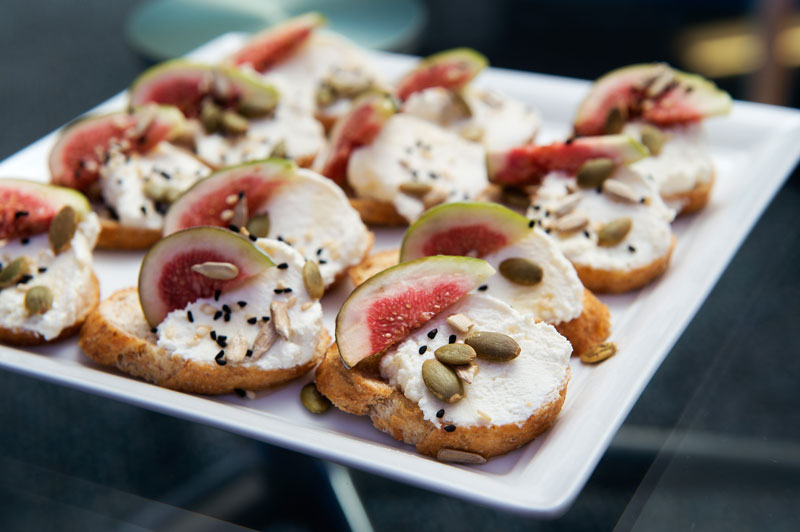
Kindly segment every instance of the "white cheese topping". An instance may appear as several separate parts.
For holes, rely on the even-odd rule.
[[[57,255],[52,252],[47,233],[31,236],[25,245],[21,239],[10,240],[0,247],[0,262],[6,264],[17,257],[26,256],[30,262],[30,273],[33,277],[28,282],[0,290],[0,327],[35,332],[47,340],[55,338],[67,327],[75,323],[87,304],[94,302],[86,300],[93,282],[92,253],[100,228],[97,216],[92,213],[79,223],[69,246]],[[47,286],[53,294],[52,308],[42,314],[30,315],[24,305],[25,294],[32,286]]]
[[[268,158],[279,143],[283,143],[286,157],[304,162],[312,160],[325,144],[324,129],[314,117],[311,108],[296,102],[295,88],[284,78],[271,74],[269,81],[275,85],[281,96],[273,116],[250,120],[247,132],[241,135],[227,136],[218,133],[206,134],[200,126],[195,139],[197,153],[200,158],[217,167],[236,164]]]
[[[666,197],[692,191],[696,186],[709,182],[713,172],[713,163],[708,153],[702,124],[687,125],[661,129],[662,133],[667,137],[659,154],[638,161],[630,167],[643,175],[651,176],[662,196]],[[641,134],[642,123],[629,123],[623,132],[639,138]]]
[[[353,209],[343,191],[329,179],[309,170],[299,169],[295,179],[280,187],[259,211],[269,213],[270,225],[269,238],[280,237],[307,259],[317,261],[326,286],[331,285],[337,277],[348,268],[360,263],[367,252],[370,244],[369,231],[362,221],[357,211]]]
[[[503,300],[521,312],[530,312],[538,319],[554,324],[569,321],[581,315],[583,307],[583,286],[574,268],[551,238],[547,237],[543,231],[538,227],[525,237],[514,243],[484,257],[498,272],[487,280],[485,293]],[[536,285],[528,286],[512,283],[499,273],[499,264],[508,258],[526,258],[538,264],[543,270],[542,281]]]
[[[589,219],[588,226],[580,230],[569,232],[559,232],[553,228],[557,219],[555,213],[565,196],[577,188],[575,177],[555,172],[547,175],[536,193],[534,201],[527,214],[529,218],[540,220],[544,228],[551,228],[550,236],[554,238],[560,249],[573,264],[599,269],[617,271],[630,270],[648,265],[668,252],[672,241],[671,222],[675,213],[664,204],[652,182],[630,169],[622,167],[609,178],[624,184],[640,199],[644,199],[644,203],[640,202],[631,203],[611,198],[608,194],[591,189],[580,191],[580,201],[570,215],[582,215]],[[631,230],[619,244],[611,247],[597,246],[597,232],[604,225],[616,219],[628,217],[632,222]]]
[[[101,169],[101,188],[103,199],[106,205],[113,209],[119,222],[124,226],[160,229],[163,225],[163,214],[165,207],[157,209],[156,202],[164,206],[172,201],[201,178],[207,176],[211,170],[189,153],[166,142],[161,142],[154,149],[143,155],[135,153],[128,156],[118,152],[112,153],[108,162]]]
[[[452,424],[458,426],[482,426],[514,424],[521,425],[539,409],[556,399],[567,375],[572,348],[568,341],[557,332],[553,326],[536,321],[531,314],[521,314],[503,302],[490,296],[472,294],[466,297],[433,319],[402,342],[388,351],[381,360],[381,376],[392,385],[399,388],[407,398],[419,405],[425,419],[437,426]],[[450,335],[455,334],[459,343],[466,337],[446,324],[446,318],[455,313],[463,313],[476,324],[471,330],[498,332],[511,336],[521,347],[521,354],[509,362],[493,362],[477,359],[478,371],[471,384],[464,383],[464,398],[453,404],[443,402],[434,397],[424,384],[421,368],[424,361],[433,358],[436,349],[449,343]],[[445,411],[442,419],[435,416],[441,408]],[[435,329],[437,333],[432,340],[427,334]],[[421,346],[426,346],[425,352],[420,354]]]
[[[439,194],[444,201],[458,201],[475,199],[489,186],[485,162],[485,151],[481,145],[462,139],[457,135],[431,123],[410,115],[398,114],[389,119],[371,145],[359,148],[352,153],[348,166],[348,180],[358,197],[370,198],[393,203],[398,213],[410,222],[419,217],[426,209],[423,199],[413,195],[399,192],[401,184],[413,182],[425,183],[432,187],[432,193]]]
[[[253,366],[267,370],[289,368],[306,363],[313,358],[323,331],[321,306],[319,302],[311,299],[305,289],[301,273],[304,261],[301,255],[285,244],[269,239],[259,239],[257,243],[271,258],[275,264],[288,263],[288,268],[271,267],[232,290],[222,292],[217,302],[214,298],[203,298],[189,304],[184,308],[170,312],[157,328],[157,345],[170,352],[189,360],[216,364],[215,357],[235,342],[235,337],[241,337],[248,347],[252,347],[261,326],[266,323],[261,317],[270,317],[270,305],[274,300],[288,303],[288,313],[291,332],[287,340],[281,336],[264,355],[254,361],[247,358],[237,363],[245,367]],[[210,338],[212,330],[218,339],[221,335],[227,338],[224,343]],[[231,311],[229,320],[225,321],[223,304]],[[283,290],[291,288],[291,293],[275,294],[275,289]],[[193,321],[189,322],[188,315],[190,310]],[[217,311],[223,312],[214,320]],[[256,317],[255,323],[247,322]]]
[[[495,91],[475,88],[468,86],[461,92],[461,104],[452,92],[440,87],[431,88],[412,94],[404,104],[403,112],[436,123],[453,131],[470,140],[479,141],[488,151],[504,150],[531,142],[541,125],[541,119],[537,111],[522,103],[507,97]]]

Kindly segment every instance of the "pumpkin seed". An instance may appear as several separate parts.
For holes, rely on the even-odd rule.
[[[440,347],[434,352],[436,359],[443,363],[451,366],[468,364],[474,360],[476,356],[475,350],[470,345],[455,343],[457,344],[447,344]]]
[[[603,181],[613,173],[616,165],[612,159],[608,158],[597,158],[586,161],[580,168],[576,176],[578,185],[583,188],[594,188],[602,185]]]
[[[416,197],[421,198],[431,191],[432,188],[430,184],[412,181],[410,182],[401,183],[399,187],[400,192]]]
[[[46,312],[52,307],[53,297],[52,291],[46,286],[40,285],[31,287],[26,293],[24,303],[27,310],[32,314],[41,314]]]
[[[191,269],[192,271],[210,279],[219,280],[231,280],[238,276],[239,272],[238,267],[234,264],[226,262],[214,262],[211,261],[192,265]]]
[[[29,273],[30,267],[28,260],[24,257],[17,257],[0,270],[0,289],[14,285],[25,275]]]
[[[463,365],[456,366],[453,368],[455,372],[459,379],[466,383],[471,384],[473,380],[479,369],[478,365],[473,362],[472,363]]]
[[[321,414],[327,411],[331,405],[330,400],[318,391],[318,390],[314,382],[306,384],[301,390],[301,394],[300,395],[302,404],[311,412],[315,414]]]
[[[631,187],[624,183],[615,179],[607,179],[603,184],[602,189],[604,193],[613,199],[629,203],[639,203],[640,198]]]
[[[287,158],[287,154],[286,143],[284,139],[280,139],[273,147],[270,153],[269,158]]]
[[[613,342],[604,342],[606,343],[601,343],[594,346],[586,352],[580,354],[581,360],[586,363],[598,363],[616,354],[617,350],[617,345]]]
[[[476,352],[478,358],[497,362],[509,361],[517,357],[520,353],[521,349],[518,343],[511,337],[501,333],[482,331],[473,334],[465,339],[465,343],[473,348]]]
[[[277,104],[277,100],[272,92],[266,93],[252,94],[240,101],[237,108],[238,112],[245,117],[252,118],[262,117],[270,114],[275,108]]]
[[[167,189],[162,183],[157,180],[150,179],[145,182],[144,188],[144,192],[146,196],[156,201],[161,201],[167,198]]]
[[[270,228],[270,221],[268,213],[262,213],[254,216],[247,222],[246,227],[248,232],[258,238],[264,238],[268,236]]]
[[[200,120],[204,128],[207,133],[215,133],[220,127],[222,110],[210,99],[205,99],[201,104]]]
[[[530,286],[537,285],[542,281],[543,275],[543,270],[537,263],[525,258],[509,258],[502,261],[498,268],[501,275],[513,283],[521,285]]]
[[[66,248],[74,235],[77,227],[77,218],[74,209],[70,206],[64,206],[56,215],[51,222],[49,229],[48,236],[51,247],[55,253],[59,253]]]
[[[452,404],[462,399],[464,393],[462,383],[453,370],[446,366],[436,359],[427,359],[422,366],[422,372],[423,380],[426,386],[435,397],[442,401]]]
[[[627,119],[627,109],[616,106],[609,111],[604,124],[604,134],[617,134],[622,131]]]
[[[453,449],[443,448],[438,451],[437,456],[437,460],[444,462],[459,463],[463,464],[478,465],[486,463],[487,459],[480,454]]]
[[[558,219],[553,226],[556,231],[567,233],[577,231],[584,228],[589,223],[589,219],[585,215],[578,213],[571,213],[573,214],[566,215]]]
[[[666,139],[665,135],[657,128],[649,125],[644,125],[641,130],[641,141],[648,149],[653,157],[660,154],[664,143]]]
[[[314,299],[321,299],[324,293],[324,282],[323,280],[316,262],[310,261],[306,261],[303,267],[302,272],[303,282],[310,297]]]
[[[618,245],[627,235],[631,229],[632,225],[632,222],[630,218],[625,217],[616,219],[603,226],[598,232],[598,245],[604,247],[612,247]]]
[[[220,125],[225,132],[229,134],[237,135],[245,133],[249,127],[249,122],[245,117],[233,111],[227,110],[222,112],[220,120]]]

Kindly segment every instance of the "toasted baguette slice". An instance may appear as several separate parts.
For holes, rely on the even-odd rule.
[[[98,278],[92,273],[90,287],[82,295],[81,306],[82,310],[75,322],[64,328],[56,338],[48,341],[38,333],[33,331],[15,328],[9,329],[0,327],[0,342],[18,345],[37,345],[59,341],[74,335],[79,331],[89,315],[95,310],[98,305],[100,294]]]
[[[701,210],[708,203],[715,178],[713,171],[711,177],[707,182],[699,183],[692,189],[688,191],[669,195],[662,195],[662,199],[669,205],[679,204],[678,215],[683,215],[692,213]]]
[[[593,268],[589,266],[573,263],[580,279],[586,288],[598,293],[622,293],[637,289],[646,285],[664,273],[668,267],[675,245],[676,239],[673,235],[669,250],[664,255],[641,267],[630,270],[607,270]]]
[[[408,221],[399,214],[391,203],[367,198],[360,198],[350,197],[349,200],[352,207],[359,212],[363,222],[368,225],[391,226],[404,226],[408,225]]]
[[[582,313],[576,318],[568,322],[562,322],[554,325],[558,331],[569,340],[573,347],[573,356],[579,356],[592,347],[608,338],[611,330],[609,309],[590,291],[584,288],[583,307]],[[371,255],[360,264],[349,269],[347,273],[355,287],[359,285],[377,273],[397,264],[399,259],[399,250],[387,250]]]
[[[352,369],[346,369],[342,363],[335,343],[328,350],[316,371],[316,386],[337,408],[352,414],[369,416],[374,426],[396,439],[415,446],[421,454],[437,457],[441,451],[454,450],[478,454],[485,459],[509,452],[532,440],[546,430],[556,419],[563,405],[569,377],[568,373],[557,398],[539,409],[520,426],[516,424],[462,427],[450,433],[424,419],[421,409],[401,392],[388,384],[381,378],[379,369],[380,355],[365,359]]]
[[[136,288],[128,288],[117,291],[101,303],[89,316],[81,331],[79,345],[90,358],[103,365],[114,366],[126,373],[164,387],[185,392],[203,394],[217,394],[232,393],[235,389],[258,390],[287,382],[306,373],[316,365],[330,342],[330,338],[326,330],[321,337],[312,359],[306,363],[288,369],[264,370],[252,365],[230,365],[220,366],[213,362],[199,362],[172,355],[156,345],[156,338],[143,316]]]
[[[123,225],[116,221],[109,218],[100,218],[101,230],[98,239],[96,247],[100,249],[132,250],[145,249],[150,247],[161,238],[163,232],[159,229],[132,227]]]

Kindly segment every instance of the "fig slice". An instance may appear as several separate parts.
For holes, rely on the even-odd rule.
[[[260,206],[267,202],[276,189],[294,177],[298,166],[291,160],[273,158],[265,160],[246,163],[222,169],[197,182],[185,192],[170,206],[164,221],[164,234],[168,235],[180,230],[197,226],[214,226],[227,227],[232,222],[237,203],[242,200],[246,206],[246,213],[252,214],[257,212]]]
[[[338,120],[332,131],[330,145],[322,166],[321,173],[341,186],[345,185],[347,174],[347,166],[350,156],[355,149],[371,143],[379,133],[386,122],[396,111],[395,103],[389,96],[378,92],[370,92],[356,99],[348,113]]]
[[[626,120],[637,118],[659,126],[665,126],[695,122],[711,116],[729,113],[731,106],[731,99],[729,95],[701,76],[683,72],[663,63],[633,65],[617,69],[599,78],[592,86],[589,93],[581,104],[574,122],[575,135],[584,136],[618,133]]]
[[[82,219],[90,212],[90,206],[88,200],[79,192],[74,189],[39,183],[22,179],[4,178],[0,180],[0,240],[30,236],[42,233],[48,230],[52,220],[62,207],[69,206],[73,208],[78,218]]]
[[[485,260],[465,257],[434,256],[403,263],[380,272],[357,287],[342,305],[336,320],[336,339],[340,355],[345,366],[351,368],[364,359],[382,351],[407,337],[411,332],[460,299],[496,272]]]
[[[405,75],[397,85],[397,97],[404,102],[411,94],[433,87],[440,87],[450,90],[457,91],[468,83],[489,64],[485,56],[476,51],[469,48],[457,48],[440,52],[423,59],[415,69]]]
[[[252,244],[247,238],[227,230],[213,227],[196,227],[177,232],[157,242],[143,258],[138,281],[139,298],[146,320],[154,328],[173,310],[183,308],[189,303],[201,298],[214,296],[217,290],[223,291],[237,286],[251,277],[274,265],[269,257]],[[238,271],[235,277],[225,280],[211,278],[192,270],[193,266],[209,262],[233,264]]]
[[[542,178],[551,171],[562,171],[572,175],[587,161],[593,159],[608,158],[618,165],[627,165],[648,156],[649,152],[639,141],[628,135],[605,135],[594,137],[582,137],[567,141],[556,142],[546,145],[526,145],[512,148],[508,150],[490,153],[487,162],[490,180],[495,183],[516,186],[534,185],[540,183]]]
[[[315,29],[325,24],[325,19],[321,14],[312,12],[288,20],[278,25],[271,27],[256,35],[227,60],[235,65],[248,65],[258,72],[263,73],[295,53],[310,37]]]
[[[48,162],[52,183],[84,191],[98,179],[100,167],[105,163],[105,158],[113,142],[122,153],[145,153],[162,141],[171,139],[185,129],[185,120],[176,108],[168,106],[145,105],[129,111],[82,118],[64,128],[50,153]]]
[[[403,262],[433,255],[448,255],[474,257],[483,257],[517,241],[530,232],[527,218],[499,204],[483,202],[455,202],[437,206],[431,209],[410,226],[404,237],[399,260]]]

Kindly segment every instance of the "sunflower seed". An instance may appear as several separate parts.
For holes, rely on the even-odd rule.
[[[453,368],[455,372],[459,379],[466,383],[471,384],[475,376],[478,373],[479,369],[478,365],[473,362],[472,363],[457,366]]]
[[[253,352],[250,358],[254,361],[262,357],[274,344],[277,340],[278,336],[272,320],[261,323],[259,331],[256,337],[252,348]]]
[[[400,192],[409,195],[419,198],[424,197],[432,188],[430,184],[420,182],[410,181],[411,182],[400,183],[399,188]]]
[[[468,317],[462,313],[458,313],[449,316],[446,320],[446,323],[455,330],[463,334],[468,333],[470,329],[474,326],[474,322]]]
[[[557,231],[567,233],[577,231],[584,228],[589,223],[589,219],[585,215],[578,213],[573,213],[560,218],[553,224],[553,228]]]
[[[552,210],[556,217],[561,217],[573,212],[580,202],[582,198],[582,195],[579,191],[568,195],[563,198],[556,204]]]
[[[629,185],[615,179],[608,179],[602,184],[602,189],[605,194],[613,199],[629,203],[638,203],[640,198]]]
[[[191,270],[205,277],[216,280],[231,280],[238,276],[239,272],[238,267],[234,264],[226,262],[210,262],[206,262],[192,265]]]
[[[290,326],[290,320],[288,314],[288,308],[286,303],[281,301],[274,301],[270,304],[270,308],[272,319],[271,321],[274,325],[275,329],[279,335],[288,340],[291,331]]]
[[[238,334],[229,340],[226,349],[226,358],[229,363],[237,363],[244,360],[248,347],[246,339],[241,335]]]
[[[456,463],[474,465],[480,465],[486,463],[487,459],[480,454],[448,448],[443,448],[438,451],[437,456],[437,460],[444,462]]]

